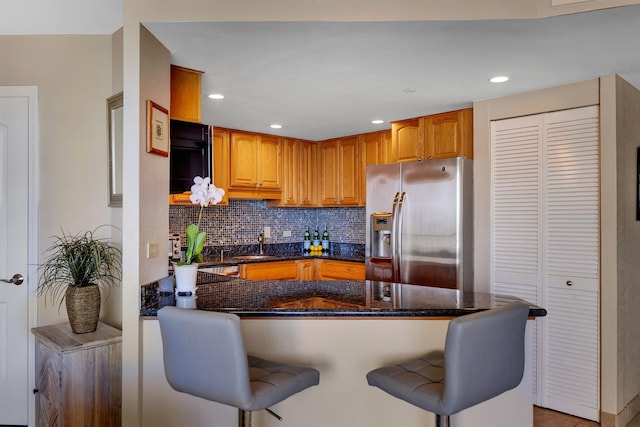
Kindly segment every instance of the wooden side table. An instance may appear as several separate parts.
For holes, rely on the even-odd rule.
[[[100,322],[95,332],[83,334],[72,333],[69,323],[62,324],[33,328],[32,331],[36,338],[35,354],[36,374],[36,421],[37,427],[65,426],[71,427],[100,426],[121,426],[121,365],[122,343],[121,331]]]

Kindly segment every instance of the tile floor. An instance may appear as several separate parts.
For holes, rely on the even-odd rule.
[[[549,410],[544,408],[534,407],[534,427],[599,427],[598,423],[580,418],[575,417],[562,413]],[[626,427],[640,427],[640,414],[629,422]]]

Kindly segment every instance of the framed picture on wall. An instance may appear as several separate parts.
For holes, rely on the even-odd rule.
[[[169,131],[168,110],[161,106],[150,100],[147,100],[147,152],[158,154],[167,157],[169,152]]]

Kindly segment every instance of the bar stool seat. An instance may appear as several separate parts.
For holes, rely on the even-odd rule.
[[[411,404],[436,414],[436,423],[438,427],[447,427],[449,423],[449,416],[499,395],[518,386],[522,379],[524,368],[524,345],[525,329],[529,311],[528,304],[514,302],[498,308],[459,317],[449,322],[444,352],[435,351],[418,358],[390,366],[382,367],[369,372],[366,377],[369,384]]]
[[[277,418],[282,419],[268,408],[309,387],[319,384],[319,373],[316,369],[274,362],[246,354],[242,337],[239,317],[233,314],[184,309],[168,306],[158,311],[163,347],[164,366],[166,378],[173,389],[208,400],[236,407],[239,411],[239,426],[243,427],[251,425],[251,411],[255,411],[265,409]]]

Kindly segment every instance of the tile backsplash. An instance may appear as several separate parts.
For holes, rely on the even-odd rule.
[[[364,207],[316,208],[279,208],[267,207],[265,200],[230,200],[229,206],[212,206],[204,209],[199,230],[207,232],[206,246],[256,244],[259,233],[266,227],[271,227],[271,237],[265,239],[265,244],[301,242],[306,228],[309,227],[311,232],[317,226],[321,234],[326,224],[332,242],[365,244],[366,211]],[[169,225],[171,233],[179,233],[183,242],[186,242],[185,229],[189,224],[197,222],[200,206],[169,206]],[[284,231],[291,231],[291,237],[284,237]]]

